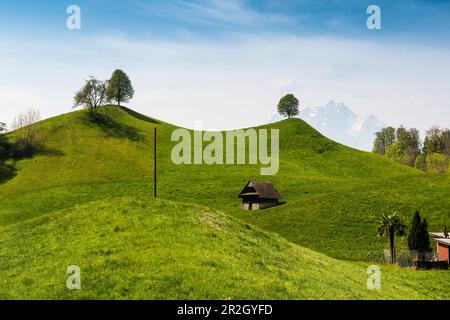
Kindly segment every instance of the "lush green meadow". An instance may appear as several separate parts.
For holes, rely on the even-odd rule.
[[[175,126],[137,114],[128,109],[109,106],[103,109],[104,119],[101,123],[90,123],[84,110],[42,121],[39,132],[44,147],[37,155],[16,162],[16,175],[0,184],[0,268],[3,275],[0,280],[0,296],[6,298],[327,298],[447,298],[444,286],[449,273],[442,271],[421,272],[384,266],[382,291],[366,290],[366,262],[345,262],[337,259],[364,261],[387,246],[387,240],[376,238],[376,224],[381,214],[397,210],[410,221],[416,208],[429,222],[431,230],[441,230],[450,218],[450,181],[447,175],[427,174],[373,154],[355,150],[329,140],[299,119],[287,120],[262,127],[280,129],[280,172],[274,176],[260,176],[260,165],[174,165],[169,157],[176,142],[169,141]],[[259,212],[246,212],[239,209],[238,193],[249,179],[270,179],[283,195],[283,205]],[[83,290],[75,292],[65,290],[65,267],[70,264],[79,264],[83,271]],[[156,125],[158,132],[158,202],[151,199],[153,184],[153,129]]]
[[[445,283],[450,280],[450,272],[440,272],[441,278],[433,277],[436,272],[418,272],[386,267],[382,269],[382,290],[368,290],[366,286],[366,270],[368,263],[342,262],[294,244],[275,234],[269,233],[209,208],[195,205],[185,205],[167,200],[139,199],[131,197],[122,197],[89,203],[0,228],[0,273],[0,298],[7,299],[25,298],[64,299],[289,299],[353,299],[402,298],[406,299],[449,298],[450,294],[445,289]],[[67,265],[80,265],[82,282],[81,290],[69,290],[65,287]],[[428,286],[421,285],[426,281]]]

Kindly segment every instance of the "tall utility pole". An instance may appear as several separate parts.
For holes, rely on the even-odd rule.
[[[157,154],[157,144],[156,140],[157,136],[157,130],[155,126],[154,131],[154,182],[153,191],[153,195],[156,199],[157,193]]]

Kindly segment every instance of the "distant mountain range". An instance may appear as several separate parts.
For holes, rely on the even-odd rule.
[[[371,151],[375,132],[386,126],[384,123],[372,115],[365,117],[360,117],[354,113],[351,109],[341,102],[330,101],[327,105],[320,107],[311,107],[301,110],[299,117],[315,128],[324,135],[338,142],[360,150]],[[283,119],[282,115],[276,114],[271,118],[270,123],[276,122]]]

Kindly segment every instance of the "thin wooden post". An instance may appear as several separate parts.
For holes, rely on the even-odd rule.
[[[153,195],[156,199],[157,193],[157,154],[157,141],[156,143],[157,135],[157,130],[155,126],[154,131],[154,182],[153,191]]]

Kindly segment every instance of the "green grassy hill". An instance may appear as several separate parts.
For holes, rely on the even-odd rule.
[[[153,127],[158,127],[158,194],[162,198],[205,205],[218,209],[281,235],[294,242],[339,258],[362,260],[386,247],[386,240],[375,237],[376,223],[381,214],[398,210],[409,220],[415,209],[421,210],[422,215],[428,218],[430,229],[440,230],[448,223],[450,211],[450,181],[446,175],[431,175],[396,163],[383,157],[349,148],[329,140],[299,119],[287,120],[263,127],[280,128],[280,171],[276,176],[260,177],[260,165],[187,165],[175,166],[170,159],[171,149],[176,144],[169,139],[175,126],[145,117],[125,108],[109,107],[104,110],[106,120],[99,124],[89,123],[83,110],[42,121],[41,135],[46,149],[32,158],[17,162],[17,176],[0,185],[0,224],[17,222],[78,204],[123,195],[147,195],[152,193],[153,147]],[[270,179],[280,191],[286,204],[263,212],[249,213],[240,210],[237,195],[247,180],[252,179]]]
[[[419,209],[430,224],[430,230],[440,230],[448,222],[450,210],[450,181],[447,175],[427,174],[373,154],[355,150],[331,141],[299,119],[291,119],[262,127],[280,129],[280,170],[277,176],[260,177],[260,166],[242,165],[174,165],[169,157],[174,143],[169,140],[175,126],[143,116],[128,109],[110,106],[103,109],[104,121],[94,124],[87,121],[86,111],[78,111],[45,120],[41,124],[39,135],[45,147],[34,157],[18,161],[16,176],[0,184],[0,225],[2,232],[2,256],[8,260],[17,261],[16,265],[5,263],[1,266],[13,278],[23,276],[26,284],[34,282],[33,269],[28,270],[25,258],[11,246],[23,232],[28,234],[26,248],[35,242],[33,234],[42,230],[45,242],[64,237],[65,232],[59,235],[60,228],[69,223],[69,217],[84,217],[82,221],[74,220],[74,224],[91,224],[87,228],[100,240],[102,225],[108,215],[101,207],[119,197],[148,200],[152,192],[153,148],[153,127],[158,127],[158,195],[168,209],[161,208],[161,213],[174,209],[178,219],[185,214],[182,206],[201,205],[234,217],[280,236],[302,247],[292,245],[297,250],[315,255],[319,261],[338,261],[302,248],[306,247],[338,259],[363,260],[385,248],[388,240],[376,238],[376,222],[382,213],[399,210],[409,221],[415,209]],[[237,195],[248,179],[267,179],[273,181],[286,203],[280,206],[259,212],[240,211]],[[415,277],[424,292],[438,286],[440,272],[416,273],[392,268],[386,272],[399,277],[412,291],[405,295],[417,298],[420,294],[414,284],[406,284]],[[365,278],[365,264],[338,262],[354,276]],[[44,251],[47,259],[53,255],[62,259],[71,250],[56,246],[53,252],[51,248]],[[84,244],[81,236],[83,262],[90,263],[89,239]],[[219,297],[197,287],[189,297]],[[436,274],[436,278],[425,285],[417,279],[425,276]],[[156,236],[149,230],[135,230],[145,238]],[[302,264],[290,266],[299,272],[308,264],[307,260]],[[36,268],[53,270],[57,262]],[[169,237],[179,231],[169,227],[165,231]],[[137,209],[129,207],[131,219],[139,213]],[[35,284],[36,293],[51,297],[50,291],[41,292]],[[304,297],[299,292],[277,297]],[[245,297],[244,291],[236,291],[235,297]],[[59,227],[51,223],[51,218],[61,222]],[[283,275],[279,272],[277,277],[266,275],[280,281]],[[355,297],[370,297],[363,293],[355,293]],[[120,293],[113,290],[111,297],[120,297]],[[260,238],[261,246],[271,245]],[[273,252],[266,255],[268,260],[275,256]],[[24,287],[17,287],[19,297]],[[119,263],[126,263],[125,259],[118,257]],[[248,297],[252,297],[252,290],[247,290]],[[282,241],[273,234],[263,233]],[[236,239],[236,249],[242,244]],[[155,297],[143,293],[140,297]],[[217,255],[218,246],[211,251]],[[97,294],[91,291],[79,294]],[[34,257],[39,258],[41,253],[35,253]],[[117,278],[124,276],[124,270]],[[293,253],[279,252],[288,255]]]
[[[434,276],[435,271],[419,272],[388,267],[382,269],[382,290],[367,290],[366,285],[366,272],[367,264],[339,261],[291,243],[279,236],[264,231],[206,207],[180,204],[171,201],[122,197],[95,202],[56,212],[16,224],[0,227],[0,299],[9,299],[236,299],[379,299],[400,298],[409,299],[450,298],[445,286],[450,279],[449,272],[439,272],[439,277]],[[68,265],[78,265],[81,269],[81,290],[69,290],[65,288],[67,276],[66,269]]]

